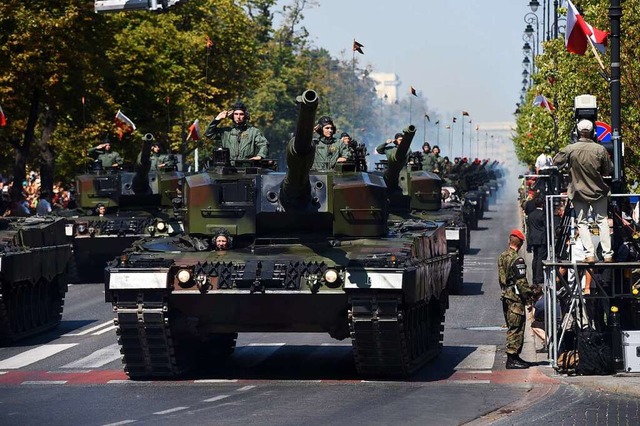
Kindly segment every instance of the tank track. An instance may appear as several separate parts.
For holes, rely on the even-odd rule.
[[[9,286],[0,278],[0,344],[6,345],[17,341],[54,328],[59,325],[62,315],[66,285],[61,286],[60,282],[66,282],[64,275],[60,274],[49,280],[42,278],[35,283],[25,282],[13,283]]]
[[[407,377],[439,354],[442,348],[445,310],[442,303],[433,297],[429,302],[424,301],[402,306],[402,295],[377,293],[373,295],[357,294],[349,296],[349,324],[355,363],[358,374],[379,377]]]
[[[114,321],[119,343],[121,347],[122,361],[126,374],[133,379],[142,379],[154,377],[174,377],[184,373],[185,369],[176,355],[175,344],[171,331],[168,313],[168,295],[164,292],[147,292],[129,293],[121,292],[114,296],[113,307],[116,317]]]
[[[237,337],[237,333],[221,333],[208,336],[206,341],[198,341],[194,339],[178,338],[172,330],[175,320],[169,316],[168,292],[119,292],[114,295],[113,308],[116,315],[114,322],[119,343],[121,347],[122,361],[126,373],[131,379],[172,378],[180,376],[201,362],[208,362],[212,359],[226,357],[234,351]]]
[[[464,280],[464,253],[461,253],[460,250],[455,250],[457,251],[451,253],[454,255],[455,259],[452,263],[451,271],[449,275],[447,287],[449,289],[449,293],[458,295],[462,293],[463,286]]]

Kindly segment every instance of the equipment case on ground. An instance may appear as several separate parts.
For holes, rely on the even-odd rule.
[[[626,372],[640,372],[640,330],[636,330],[632,331],[622,331],[622,344],[623,350],[624,370]]]

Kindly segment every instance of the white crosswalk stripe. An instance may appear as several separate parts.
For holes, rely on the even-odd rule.
[[[77,343],[73,343],[69,344],[49,344],[40,346],[26,351],[2,361],[0,361],[0,370],[13,369],[18,369],[42,360],[63,351],[73,347],[77,345]]]
[[[96,351],[90,355],[62,366],[63,369],[88,369],[101,367],[109,363],[121,359],[119,344],[116,343]]]
[[[109,327],[109,329],[111,329],[115,328],[115,326],[113,322],[113,320],[109,320],[105,322],[78,333],[67,333],[61,336],[64,337],[70,337],[83,336],[96,331],[100,329],[105,327]],[[101,334],[101,332],[97,333],[94,333],[94,335]]]
[[[458,370],[491,370],[494,364],[497,347],[496,345],[481,345],[477,346],[473,345],[461,345],[459,346],[475,348],[476,349],[472,352],[453,369]]]

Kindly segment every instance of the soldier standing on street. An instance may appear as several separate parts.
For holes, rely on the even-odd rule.
[[[525,235],[519,230],[515,229],[510,232],[508,248],[498,257],[498,268],[499,282],[502,292],[501,296],[503,307],[503,311],[507,327],[506,344],[507,362],[506,369],[526,369],[532,365],[519,357],[523,347],[525,324],[525,303],[530,303],[534,291],[529,284],[526,277],[526,266],[525,261],[518,253],[525,240]]]
[[[119,167],[123,162],[123,160],[119,153],[111,150],[111,144],[109,140],[105,140],[103,143],[95,147],[89,149],[88,154],[92,157],[96,158],[97,156],[97,161],[101,161],[103,169],[114,168]]]
[[[221,111],[211,122],[205,132],[205,136],[210,139],[214,140],[214,144],[229,149],[231,164],[235,166],[235,161],[244,159],[259,160],[267,157],[269,150],[269,143],[260,130],[248,124],[249,114],[246,107],[241,101],[232,106],[231,110]],[[232,118],[232,126],[228,127],[218,127],[221,121],[230,117]]]

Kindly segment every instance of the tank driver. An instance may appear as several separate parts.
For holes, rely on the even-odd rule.
[[[258,128],[248,124],[250,116],[246,107],[243,102],[238,102],[229,110],[221,111],[210,123],[205,132],[205,136],[214,141],[214,145],[229,149],[231,164],[235,166],[235,161],[247,159],[254,160],[258,160],[266,158],[269,152],[269,142]],[[232,118],[232,126],[219,127],[219,124],[226,118]]]

